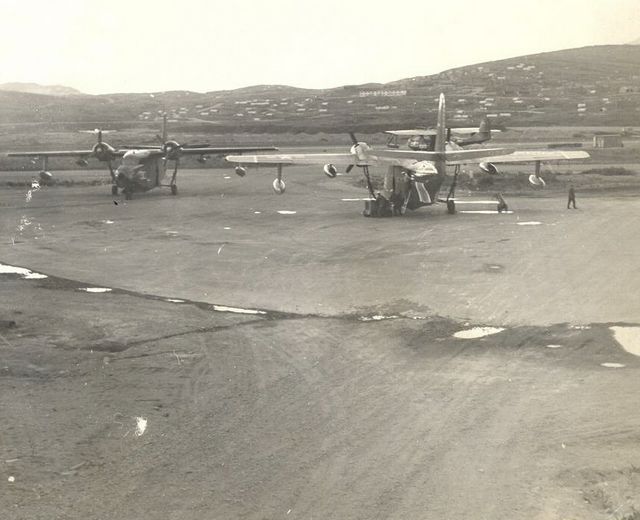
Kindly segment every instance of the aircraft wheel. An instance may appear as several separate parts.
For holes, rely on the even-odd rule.
[[[447,200],[447,212],[452,215],[456,213],[455,202],[452,200]]]
[[[173,184],[171,186],[171,194],[175,196],[178,192],[177,185]]]
[[[112,194],[113,196],[117,196],[118,194],[118,186],[116,185],[112,185]]]

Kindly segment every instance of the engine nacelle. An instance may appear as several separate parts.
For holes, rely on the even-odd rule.
[[[529,181],[532,186],[540,188],[544,188],[546,185],[546,183],[543,178],[532,173],[529,177]]]
[[[246,174],[246,170],[244,167],[240,166],[236,166],[234,170],[235,174],[239,176],[240,177],[244,177]]]
[[[484,172],[492,175],[496,175],[500,173],[499,172],[497,168],[493,163],[489,162],[482,162],[479,164],[479,168]]]
[[[41,171],[39,174],[40,184],[45,185],[49,185],[53,184],[54,180],[53,175],[51,172],[45,171]]]
[[[94,145],[92,151],[93,155],[99,160],[105,162],[110,161],[116,158],[116,153],[115,149],[108,144],[104,142],[99,142]]]
[[[338,172],[336,168],[333,164],[325,164],[323,168],[324,173],[330,178],[335,178]]]
[[[162,147],[164,154],[165,152],[166,159],[171,160],[175,160],[179,158],[181,154],[182,148],[178,142],[174,141],[167,141]]]
[[[286,185],[283,179],[280,179],[276,178],[273,183],[272,185],[273,189],[276,194],[280,195],[284,193],[286,188]]]

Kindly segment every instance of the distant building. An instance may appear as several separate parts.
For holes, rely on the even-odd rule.
[[[406,96],[408,90],[370,90],[366,91],[359,91],[359,97],[376,97],[380,96],[387,97],[391,97]]]
[[[595,135],[593,139],[593,146],[596,148],[612,148],[623,147],[622,138],[621,134],[604,134],[602,135]]]

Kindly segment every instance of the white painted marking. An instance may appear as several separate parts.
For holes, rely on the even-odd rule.
[[[618,363],[608,362],[604,362],[606,363],[601,363],[601,366],[608,368],[624,368],[625,366],[624,364]]]
[[[498,327],[473,327],[475,328],[460,331],[456,332],[453,336],[457,338],[464,339],[472,339],[479,338],[495,334],[501,332],[506,329]]]
[[[386,315],[374,315],[372,316],[365,316],[359,317],[360,321],[378,321],[392,319],[396,319],[400,317],[396,315],[384,316]]]
[[[95,287],[89,287],[85,288],[80,288],[77,290],[84,291],[90,293],[105,293],[110,292],[113,290],[111,288]]]
[[[628,352],[636,356],[640,356],[640,327],[632,327],[614,326],[609,328],[613,332],[615,340]]]
[[[0,263],[0,274],[16,274],[20,276],[25,279],[42,279],[47,278],[47,275],[37,273],[25,268],[17,267]]]
[[[135,435],[137,436],[141,436],[145,433],[147,426],[147,419],[143,417],[136,417],[136,428]]]
[[[458,211],[458,213],[465,214],[511,214],[514,212],[510,210],[499,212],[496,210],[460,210],[462,211]]]
[[[472,200],[456,199],[452,199],[454,200],[456,204],[493,204],[495,205],[499,202],[496,200]]]
[[[284,215],[292,215],[297,213],[296,211],[284,210],[278,210],[277,213]]]
[[[180,299],[166,298],[165,301],[173,303],[185,303],[185,301]]]
[[[562,346],[564,345],[554,344],[550,344],[546,345],[547,348],[556,349],[564,347]]]
[[[262,314],[266,314],[265,311],[250,309],[239,308],[231,307],[220,305],[213,305],[214,311],[224,312],[228,312],[242,314],[251,314],[255,315]]]
[[[517,225],[524,226],[532,226],[541,225],[542,223],[538,221],[527,221],[523,222],[518,222]]]

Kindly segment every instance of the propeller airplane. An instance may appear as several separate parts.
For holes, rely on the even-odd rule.
[[[455,143],[447,143],[447,129],[445,123],[445,95],[441,94],[439,100],[438,116],[432,150],[376,150],[360,140],[351,132],[352,147],[345,153],[289,154],[272,154],[239,156],[231,155],[226,157],[227,161],[238,164],[235,169],[237,174],[243,177],[246,173],[245,164],[264,164],[277,166],[277,175],[272,187],[277,194],[285,193],[286,186],[283,177],[283,166],[324,164],[323,171],[330,179],[337,176],[339,167],[346,167],[347,174],[356,166],[362,169],[370,198],[385,204],[392,203],[401,215],[408,209],[412,210],[439,202],[446,202],[448,213],[455,213],[455,190],[461,164],[478,164],[480,169],[491,174],[499,174],[496,164],[535,162],[535,173],[528,178],[534,186],[544,186],[544,181],[540,176],[540,165],[542,161],[556,161],[584,159],[589,157],[588,153],[581,151],[546,150],[534,151],[516,151],[512,149],[496,148],[463,149]],[[374,192],[369,168],[378,165],[386,165],[388,169],[385,179],[385,194]],[[454,173],[448,194],[444,200],[437,197],[446,177],[448,165],[454,166]],[[365,206],[365,215],[369,216],[369,208]]]
[[[112,184],[112,195],[117,195],[120,189],[126,198],[130,200],[135,192],[144,192],[157,187],[169,187],[173,196],[177,194],[177,184],[176,180],[181,157],[187,155],[197,155],[199,162],[204,163],[209,155],[258,151],[274,151],[278,148],[267,146],[245,146],[211,147],[204,145],[193,145],[181,144],[167,137],[167,119],[165,114],[163,118],[162,135],[156,135],[161,144],[155,145],[126,146],[115,148],[103,140],[103,135],[110,132],[98,129],[83,132],[97,134],[97,143],[89,150],[43,151],[9,152],[8,157],[29,157],[42,159],[42,169],[39,174],[41,184],[45,185],[53,183],[53,175],[48,169],[48,161],[50,157],[77,157],[76,165],[84,166],[88,165],[88,159],[92,157],[107,164]],[[121,157],[121,164],[114,169],[114,161]],[[169,161],[173,162],[173,172],[167,169]]]

